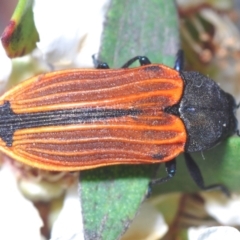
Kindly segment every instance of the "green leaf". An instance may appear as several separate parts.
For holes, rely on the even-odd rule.
[[[100,59],[109,63],[109,66],[118,68],[121,66],[131,58],[140,55],[146,56],[153,62],[162,63],[169,66],[173,66],[176,54],[179,47],[179,40],[176,9],[175,8],[174,1],[154,0],[146,1],[129,1],[123,0],[121,1],[113,0],[107,16],[107,24],[104,30],[103,37],[103,41],[100,54]]]
[[[175,55],[178,49],[178,31],[177,16],[174,1],[156,0],[143,1],[112,0],[111,5],[107,14],[107,21],[104,28],[102,44],[100,55],[100,60],[108,63],[110,67],[120,67],[128,60],[137,55],[146,55],[153,62],[158,62],[173,66]],[[157,164],[152,165],[114,166],[101,168],[81,172],[80,183],[80,195],[83,214],[85,239],[103,240],[113,240],[118,239],[125,231],[137,212],[138,208],[148,191],[148,185],[150,180],[155,174],[158,168]]]
[[[15,10],[10,22],[2,34],[1,39],[3,45],[5,49],[7,54],[10,58],[19,57],[25,55],[29,53],[36,47],[36,43],[39,39],[37,31],[34,24],[32,8],[33,0],[20,0]]]
[[[204,152],[191,154],[198,165],[199,166],[205,182],[206,186],[211,184],[220,183],[226,185],[230,190],[234,191],[239,190],[239,181],[240,157],[239,153],[240,145],[240,137],[231,137],[216,147]],[[173,192],[196,192],[200,190],[193,181],[190,176],[185,165],[184,161],[183,156],[179,156],[177,160],[177,173],[175,177],[168,182],[164,184],[155,187],[153,192],[155,194]],[[166,175],[163,169],[160,169],[159,176],[163,176]]]
[[[148,187],[149,179],[153,176],[154,170],[159,168],[153,165],[142,165],[140,166],[114,166],[90,170],[81,172],[80,179],[81,184],[80,187],[82,207],[83,211],[85,234],[85,239],[117,239],[125,230],[129,223],[134,217],[139,206],[139,205],[145,197],[148,191]]]

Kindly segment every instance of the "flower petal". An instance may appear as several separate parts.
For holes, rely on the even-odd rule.
[[[0,239],[17,239],[32,240],[43,239],[40,233],[40,229],[43,224],[41,219],[37,210],[34,206],[32,202],[23,197],[18,188],[16,180],[11,168],[8,163],[4,163],[1,169],[0,174],[0,189],[1,193],[0,204],[0,224],[1,228],[0,235]]]
[[[166,233],[168,231],[168,227],[163,217],[160,212],[149,203],[145,202],[141,206],[136,217],[131,224],[129,229],[128,230],[122,238],[122,240],[141,239],[146,239],[150,240],[159,239],[163,237]],[[146,217],[147,215],[147,219],[146,221]]]
[[[239,240],[240,238],[240,233],[236,228],[224,226],[220,226],[222,227],[213,227],[202,229],[200,229],[200,233],[196,239],[196,236],[192,237],[190,233],[189,237],[189,240],[197,239],[198,240],[224,240],[228,239],[235,240]]]
[[[69,188],[67,192],[64,200],[63,207],[57,219],[54,224],[52,229],[51,238],[52,240],[56,239],[60,240],[69,239],[77,239],[79,240],[84,239],[83,234],[83,225],[82,221],[81,208],[78,194],[77,185],[77,184]]]
[[[99,51],[101,36],[106,9],[109,3],[109,0],[87,0],[89,1],[81,0],[36,0],[33,10],[35,23],[40,37],[40,42],[36,44],[42,52],[45,59],[56,67],[60,67],[79,66],[83,64],[86,67],[93,67],[93,62],[91,56]]]
[[[202,193],[203,198],[204,196],[205,202],[205,208],[209,215],[210,215],[215,218],[218,222],[224,225],[240,225],[240,217],[239,213],[240,205],[240,196],[235,194],[230,198],[225,197],[223,194],[219,193],[217,198],[215,194],[206,193]]]

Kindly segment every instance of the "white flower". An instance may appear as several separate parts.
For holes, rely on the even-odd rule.
[[[210,215],[214,218],[220,223],[224,225],[240,225],[240,196],[236,194],[235,194],[230,198],[225,197],[223,194],[219,193],[218,195],[214,194],[206,193],[202,193],[203,198],[204,196],[205,202],[205,208],[209,215]]]
[[[57,240],[74,239],[79,240],[84,239],[83,232],[83,223],[81,213],[81,207],[77,189],[77,185],[75,185],[68,189],[68,190],[64,199],[64,202],[63,207],[58,217],[53,226],[51,236],[51,240]]]
[[[125,235],[120,239],[123,240],[140,239],[153,240],[160,239],[165,235],[168,230],[168,226],[165,221],[163,215],[155,208],[150,204],[150,203],[146,202],[141,205],[141,206],[135,218],[131,224]]]
[[[191,240],[224,240],[228,239],[235,240],[239,240],[240,238],[240,232],[235,228],[231,227],[221,226],[221,227],[197,228],[190,228],[188,232],[188,239]]]
[[[10,239],[39,240],[43,238],[40,233],[40,229],[43,224],[38,212],[34,206],[32,202],[23,197],[18,188],[16,180],[11,168],[6,162],[2,167],[0,173],[0,190],[1,194],[0,203],[0,224],[1,228],[0,233],[0,239]]]
[[[82,67],[93,67],[93,62],[91,56],[99,51],[101,36],[103,28],[103,24],[107,7],[110,1],[108,0],[87,0],[89,1],[81,0],[36,0],[33,8],[35,24],[41,40],[36,44],[42,53],[45,60],[56,68]]]

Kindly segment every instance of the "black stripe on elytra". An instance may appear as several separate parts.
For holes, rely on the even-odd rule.
[[[43,112],[29,113],[25,113],[17,114],[12,111],[11,106],[9,101],[5,101],[5,102],[0,108],[0,136],[2,140],[6,143],[6,146],[12,146],[14,132],[19,129],[24,129],[37,127],[66,125],[80,123],[91,123],[95,122],[99,120],[103,120],[111,118],[116,118],[126,116],[138,116],[141,112],[140,110],[132,109],[109,109],[97,108],[93,109],[85,108],[80,109],[76,108],[71,109],[57,110]]]

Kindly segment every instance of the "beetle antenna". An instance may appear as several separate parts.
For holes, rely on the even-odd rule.
[[[184,68],[184,53],[182,49],[179,49],[176,55],[176,61],[175,59],[174,69],[178,71],[182,71]]]

